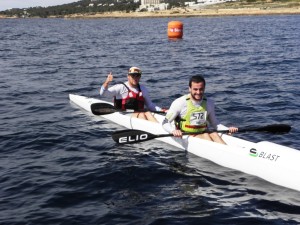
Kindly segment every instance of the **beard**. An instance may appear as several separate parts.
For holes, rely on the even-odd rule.
[[[203,95],[204,94],[195,94],[191,93],[191,96],[194,100],[199,101],[202,99]]]

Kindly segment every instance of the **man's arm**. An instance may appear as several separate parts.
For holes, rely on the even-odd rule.
[[[207,119],[211,127],[214,127],[212,128],[217,129],[219,124],[219,122],[216,117],[215,112],[215,106],[213,100],[212,100],[208,98],[207,101],[207,109],[208,117]]]
[[[107,77],[105,81],[102,85],[100,89],[100,94],[101,96],[104,95],[105,91],[107,91],[109,84],[110,83],[113,81],[113,76],[111,72],[110,72]]]
[[[208,121],[213,128],[217,130],[229,130],[229,133],[234,133],[238,131],[238,128],[236,127],[228,127],[221,124],[219,122],[216,117],[215,112],[215,106],[213,101],[212,100],[208,100],[207,105],[208,117]]]
[[[186,105],[185,98],[180,98],[178,99],[177,99],[171,104],[170,108],[167,113],[163,122],[162,123],[163,128],[169,133],[171,133],[175,136],[177,137],[181,137],[182,135],[182,134],[181,130],[177,129],[174,124],[173,122],[176,118],[176,117],[180,115],[182,111],[186,110]]]
[[[140,85],[141,91],[142,91],[145,102],[145,104],[148,110],[149,109],[151,111],[162,111],[162,107],[161,109],[160,107],[155,105],[151,100],[149,96],[148,90],[147,89],[144,85]]]

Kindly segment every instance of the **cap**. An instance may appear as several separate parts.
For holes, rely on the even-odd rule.
[[[143,72],[139,69],[141,68],[135,67],[131,67],[128,72],[128,75],[141,75],[142,73]]]

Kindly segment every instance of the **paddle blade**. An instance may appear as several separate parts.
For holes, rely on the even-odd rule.
[[[269,125],[261,128],[261,131],[264,131],[274,133],[286,133],[290,132],[291,128],[291,126],[284,124],[276,124],[274,125]]]
[[[134,130],[125,130],[117,131],[112,134],[112,137],[114,141],[120,144],[125,144],[141,142],[153,139],[157,137],[157,135],[153,134],[143,131],[139,130],[136,130],[132,129]]]
[[[238,132],[257,131],[267,132],[274,133],[287,133],[291,130],[291,126],[284,124],[276,124],[272,125],[269,125],[261,127],[256,128],[244,129],[238,131]]]
[[[94,103],[92,104],[91,105],[91,110],[94,115],[103,115],[110,114],[118,111],[116,109],[113,105],[106,103]]]

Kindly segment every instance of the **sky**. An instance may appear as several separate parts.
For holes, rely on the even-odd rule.
[[[24,8],[41,6],[42,7],[52,6],[65,4],[75,2],[79,0],[0,0],[0,11],[3,11],[12,8]]]

